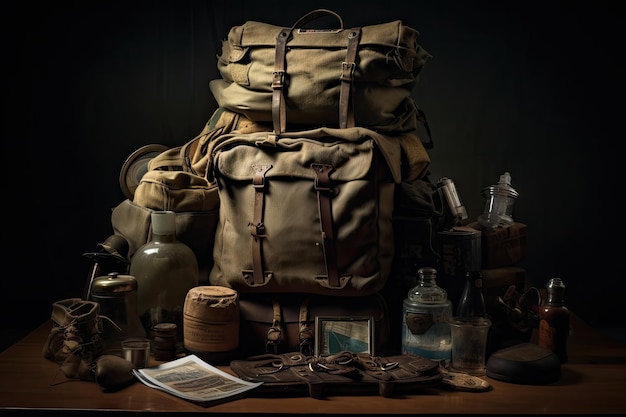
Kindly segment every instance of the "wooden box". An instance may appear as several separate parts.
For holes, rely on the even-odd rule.
[[[524,259],[527,253],[527,226],[522,223],[515,223],[511,226],[506,228],[487,229],[478,223],[474,222],[467,225],[470,227],[481,232],[482,269],[488,269],[497,268],[514,265]]]

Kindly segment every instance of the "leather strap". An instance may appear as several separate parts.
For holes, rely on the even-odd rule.
[[[299,317],[300,328],[299,333],[300,352],[306,356],[312,356],[314,353],[313,343],[314,341],[314,336],[313,331],[309,325],[309,308],[308,310],[309,299],[305,298],[300,306]]]
[[[356,56],[360,38],[361,28],[349,29],[348,38],[348,43],[345,60],[342,64],[342,72],[340,78],[341,81],[339,103],[339,128],[355,127],[354,112],[350,93],[353,88],[354,73],[356,66]]]
[[[303,26],[318,18],[331,15],[339,21],[339,30],[343,30],[343,21],[339,15],[327,9],[316,9],[303,16],[290,28],[284,28],[278,34],[276,40],[274,67],[272,83],[272,120],[274,132],[280,134],[286,131],[286,121],[285,86],[286,79],[285,66],[286,46],[294,30]],[[355,127],[353,108],[351,104],[351,92],[356,64],[356,56],[360,38],[361,28],[355,28],[348,31],[348,43],[345,60],[342,64],[342,68],[340,78],[341,82],[339,102],[339,128]]]
[[[340,283],[337,264],[336,244],[333,227],[331,199],[333,192],[331,187],[330,174],[335,169],[331,165],[319,164],[314,163],[310,166],[315,172],[316,176],[315,181],[314,188],[317,192],[321,231],[322,235],[323,249],[328,282],[330,287],[340,287]]]
[[[273,313],[272,326],[268,330],[266,337],[266,344],[265,351],[269,353],[278,354],[278,347],[280,343],[280,339],[282,332],[282,323],[281,316],[280,305],[277,300],[273,300]]]
[[[252,248],[253,270],[251,275],[248,271],[243,271],[244,279],[246,279],[250,285],[265,285],[265,276],[271,276],[271,272],[264,271],[262,252],[262,240],[266,237],[264,221],[264,208],[266,185],[266,181],[265,174],[272,168],[272,164],[253,164],[253,186],[255,193],[253,222],[249,224],[249,228],[252,238]]]
[[[286,45],[291,35],[292,29],[282,29],[279,33],[276,39],[274,67],[272,85],[273,94],[272,97],[272,116],[273,126],[275,134],[279,134],[285,131],[286,127],[286,110],[284,88],[285,90],[285,63]]]

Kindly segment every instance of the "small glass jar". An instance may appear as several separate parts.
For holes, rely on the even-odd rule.
[[[410,290],[403,304],[402,353],[409,353],[435,360],[451,360],[451,336],[449,324],[453,309],[452,303],[447,297],[447,292],[437,284],[436,279],[437,269],[429,267],[425,267],[418,270],[418,284]]]
[[[106,353],[117,354],[121,351],[121,341],[128,338],[146,338],[146,333],[137,313],[137,281],[132,275],[122,275],[113,271],[106,276],[99,277],[94,280],[91,286],[90,296],[92,301],[99,303],[100,307],[99,313],[102,317],[103,337]]]
[[[494,229],[498,227],[510,227],[514,222],[512,215],[514,204],[519,195],[517,191],[511,186],[511,177],[509,172],[505,172],[500,178],[497,184],[489,186],[483,189],[481,193],[486,200],[484,211],[477,219],[479,224],[489,229]]]

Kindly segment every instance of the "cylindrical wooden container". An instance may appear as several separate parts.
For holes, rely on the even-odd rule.
[[[177,325],[174,323],[159,323],[153,327],[154,336],[153,345],[153,354],[156,361],[168,361],[176,358],[177,331]]]
[[[220,286],[200,286],[190,289],[185,300],[183,312],[183,330],[184,346],[188,351],[201,354],[232,351],[238,348],[240,319],[239,310],[239,295],[235,290]]]

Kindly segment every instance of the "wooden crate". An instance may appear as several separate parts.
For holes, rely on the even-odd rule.
[[[498,268],[513,265],[524,259],[527,253],[527,224],[514,222],[512,226],[505,228],[487,229],[478,223],[474,222],[467,225],[470,227],[481,232],[482,269],[487,269]]]

